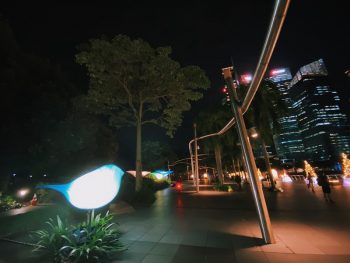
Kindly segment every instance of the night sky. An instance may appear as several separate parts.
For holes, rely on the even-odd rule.
[[[177,151],[181,154],[186,153],[188,140],[192,137],[191,128],[193,119],[199,111],[219,101],[221,95],[219,91],[223,84],[221,68],[230,65],[232,59],[239,73],[254,72],[265,37],[275,1],[266,0],[264,1],[205,1],[191,1],[181,4],[174,1],[158,3],[128,1],[103,4],[99,1],[94,4],[80,3],[53,3],[10,6],[0,7],[0,13],[9,23],[22,50],[47,58],[61,65],[64,70],[74,76],[76,81],[86,86],[84,71],[74,61],[74,56],[77,52],[76,46],[90,38],[96,38],[102,35],[112,36],[119,34],[125,34],[133,38],[142,38],[154,47],[163,46],[171,46],[173,50],[172,57],[183,65],[197,64],[206,71],[212,83],[211,89],[206,92],[204,99],[193,105],[193,109],[185,115],[183,126],[179,128],[172,143],[178,146]],[[306,0],[302,1],[292,1],[281,35],[269,67],[290,67],[293,76],[299,67],[323,57],[325,61],[334,89],[338,90],[349,107],[350,96],[350,78],[346,78],[344,71],[350,68],[349,41],[350,31],[349,27],[348,10],[345,6],[346,1],[319,1]],[[145,137],[152,137],[153,130],[145,130]]]

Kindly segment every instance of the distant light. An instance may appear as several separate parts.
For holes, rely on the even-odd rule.
[[[48,175],[45,174],[42,176],[46,177]]]
[[[271,169],[271,172],[274,179],[277,179],[278,177],[278,173],[276,169]]]
[[[13,176],[14,177],[17,175],[14,173]]]
[[[18,191],[18,196],[23,197],[29,193],[29,189],[22,189]]]
[[[32,175],[29,175],[30,178],[32,178]]]
[[[208,178],[208,174],[206,173],[204,173],[203,176],[203,178],[207,179]]]
[[[350,178],[346,177],[344,177],[343,180],[343,186],[350,187]]]
[[[227,93],[227,87],[226,86],[222,88],[222,92],[225,93]]]
[[[273,70],[271,71],[271,75],[275,75],[278,74],[286,72],[285,71],[285,69],[276,69],[278,70]]]
[[[241,75],[241,82],[245,84],[249,84],[252,80],[252,75],[250,74],[243,74],[245,75]]]
[[[257,138],[258,137],[258,133],[254,133],[250,136],[253,138]]]

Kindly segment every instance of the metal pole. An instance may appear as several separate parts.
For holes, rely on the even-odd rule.
[[[192,144],[194,141],[194,139],[190,141],[189,144],[190,159],[191,161],[191,169],[193,177],[193,185],[195,185],[195,175],[194,164],[193,155],[192,148]]]
[[[275,243],[274,235],[273,234],[270,219],[260,181],[258,177],[257,170],[251,146],[249,140],[247,130],[244,121],[241,107],[240,107],[235,85],[232,78],[232,72],[231,74],[232,66],[227,68],[223,68],[223,74],[225,79],[229,94],[231,103],[231,107],[233,111],[237,125],[237,129],[241,144],[243,152],[247,166],[248,176],[249,174],[254,199],[258,213],[260,226],[263,238],[266,243],[269,244]]]
[[[196,127],[196,123],[194,123],[194,135],[195,151],[195,175],[194,175],[196,182],[196,191],[198,194],[199,190],[199,175],[198,158],[198,153],[197,136]]]

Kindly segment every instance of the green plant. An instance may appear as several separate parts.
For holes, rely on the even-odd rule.
[[[17,202],[13,197],[9,196],[0,196],[0,212],[5,211],[16,208],[18,208],[22,207],[22,204]]]
[[[225,185],[225,184],[223,185],[219,183],[217,183],[214,185],[214,189],[218,191],[231,192],[233,191],[233,189],[231,185]]]
[[[37,250],[47,249],[53,257],[55,262],[101,262],[106,259],[107,259],[111,252],[119,251],[123,249],[123,245],[119,240],[121,233],[116,229],[112,227],[116,224],[112,222],[113,216],[107,212],[104,217],[99,214],[95,216],[93,210],[88,216],[86,221],[74,226],[68,227],[65,226],[57,215],[57,224],[54,224],[52,218],[48,223],[50,227],[48,230],[41,230],[36,232],[39,238],[39,242],[37,244]]]
[[[55,262],[60,262],[61,256],[59,251],[66,243],[65,237],[70,236],[70,229],[62,221],[58,215],[56,223],[51,217],[46,223],[48,225],[48,229],[35,231],[34,233],[38,242],[36,243],[36,247],[34,251],[37,251],[45,249],[53,256]]]

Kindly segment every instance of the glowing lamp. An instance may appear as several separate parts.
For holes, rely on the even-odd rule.
[[[343,180],[343,186],[350,187],[350,178],[348,177],[344,177]]]
[[[208,174],[206,173],[204,173],[203,176],[203,178],[207,179],[208,178]]]
[[[287,183],[291,183],[292,181],[292,179],[286,174],[285,173],[282,177],[282,182]]]
[[[18,191],[18,196],[23,197],[29,193],[29,189],[22,189]]]
[[[276,169],[271,169],[271,174],[272,172],[273,179],[277,179],[278,177],[278,173]]]
[[[243,74],[245,75],[241,75],[241,82],[245,84],[247,84],[251,82],[252,80],[252,75],[250,74]]]
[[[79,177],[71,182],[66,184],[56,185],[41,185],[36,188],[50,189],[55,190],[63,194],[67,200],[69,202],[74,206],[80,209],[95,209],[104,206],[113,200],[119,192],[122,177],[124,173],[120,168],[112,164],[108,164]]]
[[[277,70],[272,70],[271,73],[271,75],[275,75],[278,74],[286,72],[285,71],[285,69],[275,69]]]

